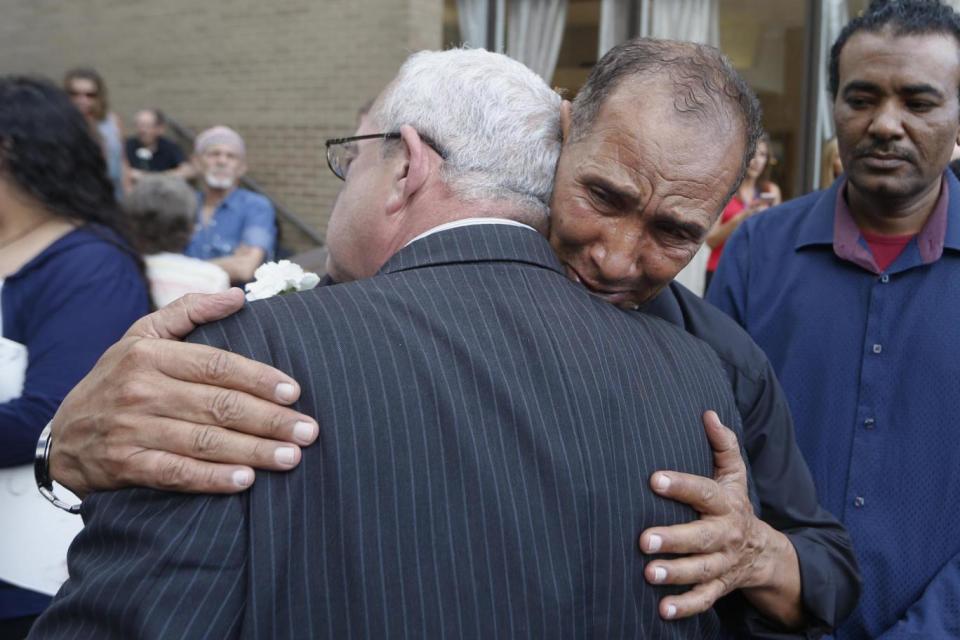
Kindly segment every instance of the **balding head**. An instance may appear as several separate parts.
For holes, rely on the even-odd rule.
[[[611,48],[595,66],[573,104],[570,138],[574,142],[588,134],[605,102],[626,83],[646,82],[660,78],[669,80],[674,92],[674,107],[677,113],[713,127],[741,126],[743,133],[745,150],[740,171],[730,196],[743,178],[762,130],[760,106],[755,94],[726,58],[716,48],[695,43],[647,38],[637,38]]]

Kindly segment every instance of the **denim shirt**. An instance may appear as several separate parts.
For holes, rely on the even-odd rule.
[[[266,260],[272,259],[276,240],[276,227],[274,210],[270,201],[264,196],[238,187],[228,195],[217,207],[209,222],[205,226],[202,215],[203,194],[198,192],[198,202],[196,226],[190,243],[185,251],[186,256],[207,260],[232,255],[240,245],[258,247],[264,250]]]

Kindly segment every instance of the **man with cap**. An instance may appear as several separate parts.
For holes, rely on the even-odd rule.
[[[232,282],[241,283],[251,280],[257,267],[272,256],[276,235],[275,213],[272,205],[266,197],[238,187],[238,182],[246,170],[244,141],[236,131],[224,126],[216,126],[201,133],[196,139],[193,160],[201,180],[196,227],[191,241],[185,252],[188,256],[208,260],[222,267],[229,275]]]

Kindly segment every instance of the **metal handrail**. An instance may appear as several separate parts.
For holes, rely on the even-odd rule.
[[[310,239],[316,246],[324,246],[324,242],[320,235],[298,216],[279,202],[250,177],[242,176],[239,182],[243,187],[261,194],[271,201],[277,214]],[[183,140],[188,141],[192,144],[196,136],[191,130],[164,113],[164,117],[167,125],[175,134]]]

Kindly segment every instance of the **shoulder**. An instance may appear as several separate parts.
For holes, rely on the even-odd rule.
[[[122,239],[109,229],[95,225],[88,225],[74,230],[57,240],[23,268],[16,276],[31,280],[55,277],[61,286],[76,286],[122,274],[138,275],[139,270],[132,251]]]
[[[772,246],[776,251],[786,246],[792,246],[808,214],[820,201],[826,192],[820,191],[805,195],[773,207],[748,219],[730,239],[741,241],[748,240],[752,248],[756,243],[765,246]]]
[[[758,379],[765,374],[767,367],[767,359],[765,354],[744,329],[729,316],[708,302],[700,298],[675,281],[667,289],[675,298],[681,310],[684,330],[707,344],[716,354],[724,364],[752,379]]]
[[[235,192],[234,198],[247,209],[268,209],[272,210],[272,205],[270,200],[263,195],[243,188],[237,188]]]

